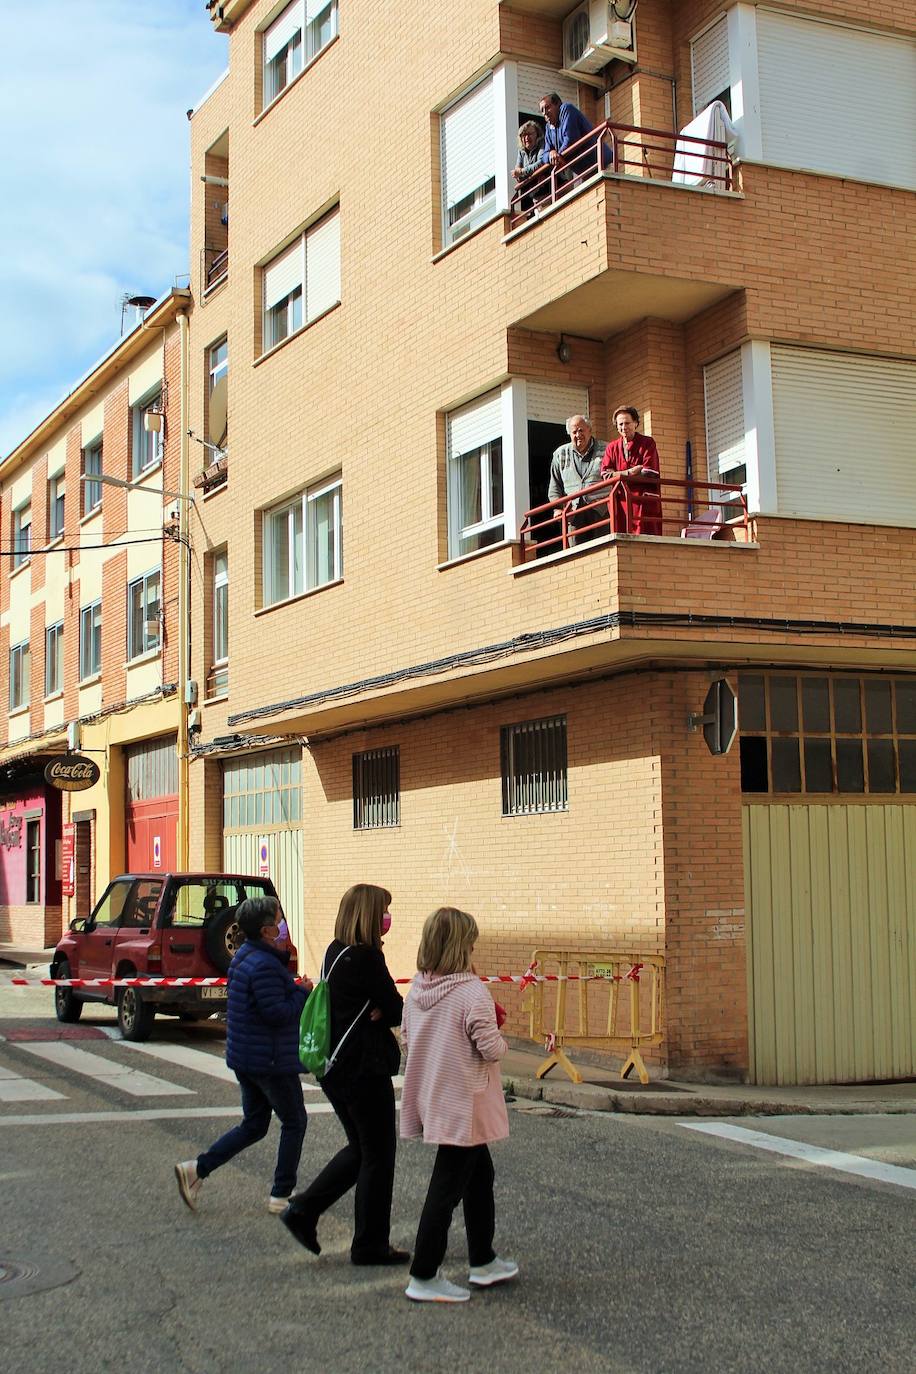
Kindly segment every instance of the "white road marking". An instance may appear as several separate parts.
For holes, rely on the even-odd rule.
[[[65,1099],[65,1095],[38,1082],[23,1077],[10,1070],[0,1067],[0,1102],[14,1102]]]
[[[236,1086],[237,1082],[235,1074],[220,1056],[187,1046],[158,1042],[126,1042],[117,1030],[107,1032],[111,1040],[133,1050],[143,1053],[171,1064],[187,1068]],[[313,1093],[321,1091],[316,1084],[302,1083],[303,1091]]]
[[[173,1084],[131,1068],[126,1068],[119,1064],[65,1042],[37,1043],[25,1043],[17,1042],[14,1048],[33,1055],[66,1070],[107,1084],[111,1087],[135,1097],[178,1095],[194,1095],[193,1090]]]
[[[9,1116],[0,1116],[0,1129],[9,1126],[44,1126],[54,1124],[106,1124],[138,1121],[183,1120],[210,1118],[241,1118],[240,1106],[230,1107],[198,1107],[183,1109],[147,1109],[74,1113],[59,1113],[49,1112],[44,1114]],[[333,1109],[329,1101],[308,1106],[308,1114],[332,1114]],[[396,1102],[396,1111],[401,1105]]]
[[[677,1123],[684,1128],[719,1137],[756,1148],[798,1159],[813,1165],[916,1190],[916,1170],[872,1160],[859,1156],[812,1145],[725,1123],[698,1123],[681,1121]]]

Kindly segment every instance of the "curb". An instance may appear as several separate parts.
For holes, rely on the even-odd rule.
[[[661,1092],[643,1095],[587,1084],[551,1084],[505,1076],[502,1081],[505,1092],[513,1097],[581,1110],[639,1115],[720,1117],[806,1115],[916,1115],[916,1100],[911,1104],[897,1101],[839,1102],[835,1099],[826,1099],[821,1102],[787,1102],[765,1097],[738,1096],[728,1100],[695,1094]]]

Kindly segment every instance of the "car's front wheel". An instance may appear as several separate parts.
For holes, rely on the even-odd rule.
[[[118,1025],[124,1039],[131,1041],[144,1041],[150,1037],[155,1016],[155,1009],[153,1005],[144,1001],[137,987],[126,987],[118,991],[117,1005]]]
[[[55,987],[54,996],[55,1011],[58,1021],[65,1023],[74,1023],[79,1020],[83,1010],[83,1002],[75,996],[72,988]],[[65,959],[58,966],[55,977],[68,980],[71,976],[69,964]]]

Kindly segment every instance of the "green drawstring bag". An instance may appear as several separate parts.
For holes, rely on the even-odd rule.
[[[301,1013],[299,1033],[299,1058],[303,1070],[321,1078],[331,1069],[342,1045],[369,1004],[367,1000],[331,1054],[331,1013],[328,980],[336,964],[349,947],[338,953],[326,976],[323,961],[320,977],[309,995]]]

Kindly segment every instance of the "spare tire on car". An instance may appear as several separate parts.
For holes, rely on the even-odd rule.
[[[245,938],[237,919],[237,907],[231,907],[215,914],[205,926],[205,943],[208,956],[220,973],[226,973],[233,956],[241,946]]]

